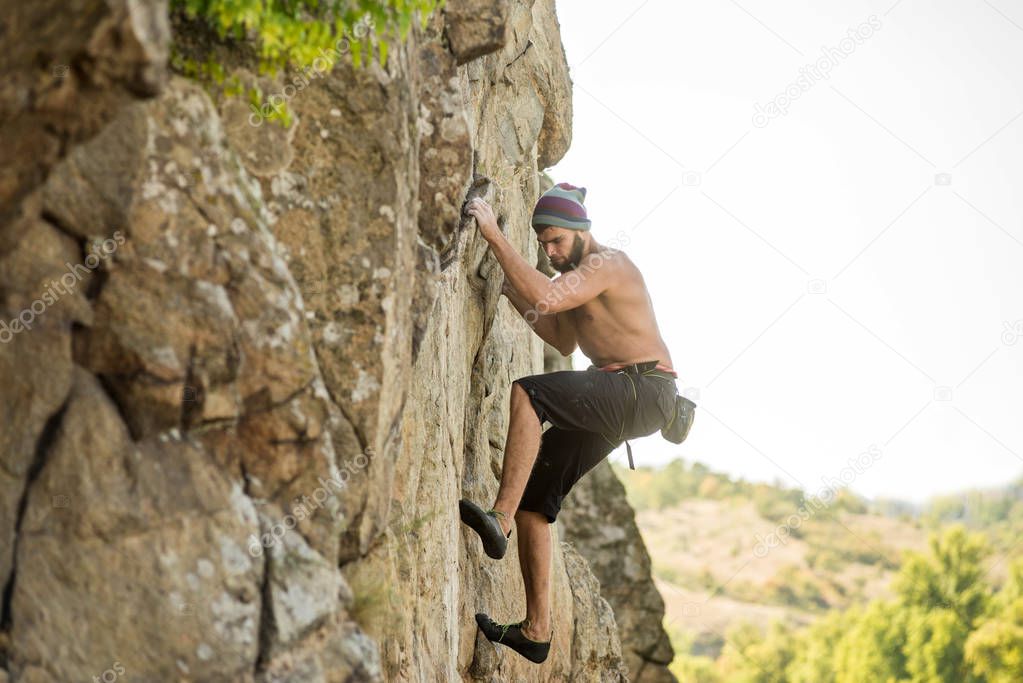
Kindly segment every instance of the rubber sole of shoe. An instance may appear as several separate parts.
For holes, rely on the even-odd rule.
[[[476,532],[482,541],[484,551],[491,559],[502,559],[506,553],[507,545],[507,540],[503,535],[498,540],[493,537],[489,520],[494,520],[501,530],[500,523],[493,517],[488,515],[479,507],[462,500],[459,504],[461,520]]]

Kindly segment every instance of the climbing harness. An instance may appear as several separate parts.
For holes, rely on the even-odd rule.
[[[633,391],[633,399],[632,411],[635,412],[638,400],[638,396],[635,384],[629,375],[634,374],[653,377],[674,383],[677,378],[677,374],[671,367],[661,364],[658,360],[649,362],[628,364],[622,363],[616,363],[601,367],[591,365],[590,368],[624,375],[629,381]],[[668,431],[680,411],[679,402],[680,398],[695,409],[695,405],[689,399],[679,396],[676,389],[675,409],[670,420],[660,431],[663,437],[675,443],[680,443],[685,438],[685,434],[677,442],[675,438],[679,429]],[[627,439],[625,441],[630,469],[635,470],[631,445]],[[623,417],[622,427],[619,431],[618,443],[621,443],[627,417]],[[689,409],[685,433],[688,433],[688,426],[692,421],[692,411]],[[602,435],[612,446],[617,445],[606,437]]]

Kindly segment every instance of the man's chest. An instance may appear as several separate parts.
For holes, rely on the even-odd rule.
[[[570,310],[571,317],[578,332],[586,332],[594,330],[610,322],[610,313],[605,303],[599,297]]]

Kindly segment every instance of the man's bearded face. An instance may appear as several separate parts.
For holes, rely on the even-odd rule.
[[[585,243],[578,231],[555,227],[547,227],[538,237],[553,268],[562,274],[577,268],[582,260]]]

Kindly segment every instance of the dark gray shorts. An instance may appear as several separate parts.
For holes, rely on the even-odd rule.
[[[660,371],[645,375],[602,371],[592,367],[582,371],[560,371],[523,377],[515,380],[527,393],[541,423],[550,422],[552,426],[543,433],[539,453],[518,508],[544,514],[551,524],[556,520],[563,500],[575,483],[624,441],[657,432],[672,414],[677,390],[674,377]]]

